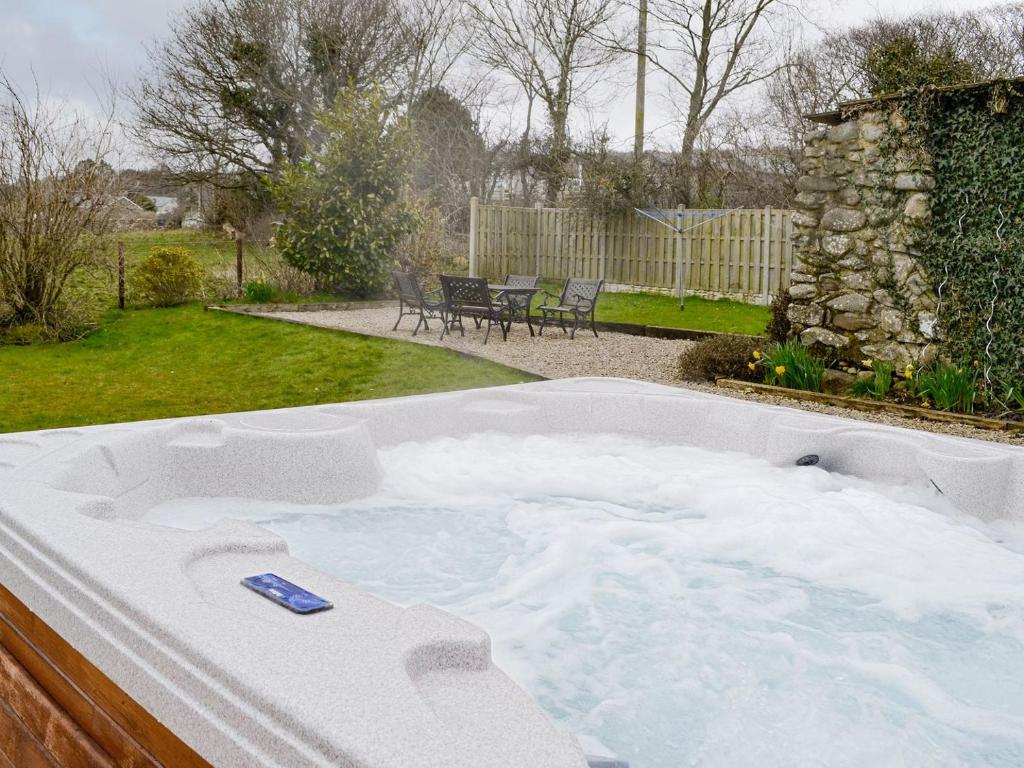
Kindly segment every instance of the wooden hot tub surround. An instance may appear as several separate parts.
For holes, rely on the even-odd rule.
[[[6,588],[0,584],[0,767],[31,768],[87,768],[126,767],[209,768],[209,764],[124,692],[31,611]]]

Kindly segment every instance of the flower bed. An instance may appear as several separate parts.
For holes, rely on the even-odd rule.
[[[1024,421],[995,418],[970,414],[957,413],[901,404],[892,401],[868,399],[860,397],[839,395],[800,390],[777,386],[722,378],[715,383],[720,387],[788,398],[796,400],[814,402],[868,412],[884,412],[900,416],[942,422],[963,424],[982,429],[1024,433]]]

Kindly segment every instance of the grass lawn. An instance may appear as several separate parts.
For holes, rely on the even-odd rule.
[[[0,432],[4,432],[337,402],[515,383],[532,379],[528,375],[490,362],[466,358],[445,350],[333,331],[211,312],[192,306],[107,313],[98,332],[79,343],[0,347]]]
[[[768,307],[747,304],[726,299],[713,300],[696,297],[686,297],[684,310],[680,310],[678,298],[664,295],[632,293],[607,293],[600,296],[597,309],[597,319],[601,321],[616,322],[752,335],[763,335],[771,314]]]
[[[153,247],[183,247],[191,250],[201,264],[207,268],[233,268],[236,258],[235,243],[222,233],[214,231],[162,230],[127,232],[118,235],[117,239],[125,243],[126,263],[131,266],[143,260]],[[272,254],[272,249],[251,244],[245,242],[245,255],[257,258],[265,258]]]
[[[615,293],[608,292],[600,295],[597,307],[597,321],[679,328],[750,335],[764,335],[771,313],[768,307],[748,304],[727,299],[714,300],[697,297],[686,297],[684,310],[680,310],[678,297],[651,293]],[[563,286],[561,282],[544,281],[543,288],[553,294],[558,294]],[[545,298],[539,294],[535,300],[535,306],[542,304]]]

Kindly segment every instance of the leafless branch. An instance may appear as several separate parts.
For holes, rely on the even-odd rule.
[[[97,123],[46,102],[36,83],[34,92],[26,96],[0,71],[0,304],[6,304],[7,322],[34,322],[51,328],[56,322],[55,314],[69,279],[76,271],[95,262],[98,251],[98,241],[111,230],[114,172],[106,160],[112,150],[113,111]]]

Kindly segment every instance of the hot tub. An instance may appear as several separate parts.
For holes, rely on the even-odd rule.
[[[586,766],[588,753],[612,753],[635,768],[690,764],[788,764],[829,759],[829,729],[841,726],[853,764],[891,760],[896,732],[909,734],[902,764],[961,764],[964,754],[981,755],[975,764],[1019,764],[1023,758],[1024,678],[1014,673],[1024,601],[1015,597],[1024,493],[1024,450],[919,433],[624,380],[579,379],[402,399],[0,436],[0,581],[21,602],[202,758],[217,766]],[[272,571],[333,601],[333,611],[295,616],[239,586],[240,577]],[[915,535],[936,553],[953,552],[967,570],[925,581],[928,563],[912,563]],[[584,571],[597,614],[582,597],[561,613],[554,606]],[[977,664],[948,665],[949,658],[980,652]],[[817,492],[831,494],[821,508],[800,501]],[[796,469],[794,461],[813,453],[819,466]],[[766,609],[764,623],[734,620]],[[843,540],[823,556],[820,544],[832,538]],[[832,674],[855,678],[835,687]]]

